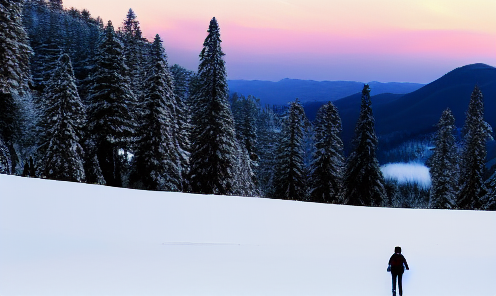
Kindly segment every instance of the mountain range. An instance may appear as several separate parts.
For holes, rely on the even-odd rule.
[[[229,80],[228,83],[230,93],[238,93],[246,96],[251,95],[259,98],[262,105],[268,104],[271,105],[284,105],[298,98],[300,102],[321,101],[334,101],[354,94],[363,88],[363,82],[349,81],[319,81],[291,79],[284,79],[277,82],[253,80]],[[368,83],[376,94],[386,93],[401,94],[406,94],[421,88],[425,84],[394,82],[384,83],[375,81]]]
[[[496,68],[482,63],[478,63],[456,68],[438,79],[426,85],[411,83],[385,83],[371,82],[372,106],[376,123],[376,131],[379,138],[379,149],[388,149],[408,140],[430,135],[436,131],[436,125],[443,111],[447,108],[451,109],[456,120],[455,124],[460,130],[463,126],[466,112],[472,91],[477,84],[484,96],[485,112],[485,119],[496,131]],[[278,82],[229,80],[230,91],[253,96],[260,98],[261,104],[284,105],[298,97],[303,104],[307,115],[310,120],[314,119],[317,111],[322,105],[329,101],[333,102],[339,110],[343,126],[342,137],[346,152],[350,150],[356,122],[360,113],[361,91],[364,83],[358,82],[336,81],[325,81],[321,82],[290,79],[284,79]],[[489,146],[488,159],[496,159],[496,146],[494,141]]]

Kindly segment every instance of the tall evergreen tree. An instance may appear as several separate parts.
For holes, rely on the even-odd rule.
[[[8,163],[12,166],[6,170],[9,174],[14,171],[17,163],[17,156],[14,147],[15,138],[19,135],[20,131],[18,97],[24,95],[28,90],[28,85],[30,80],[29,59],[31,52],[28,42],[27,35],[22,22],[22,5],[21,1],[4,0],[6,1],[0,1],[0,86],[0,136],[3,140],[4,146],[9,152],[4,157],[10,156]]]
[[[458,172],[457,163],[457,149],[455,143],[454,131],[455,129],[455,120],[450,109],[448,108],[443,112],[438,124],[438,130],[436,136],[436,141],[434,153],[432,159],[430,172],[432,181],[432,185],[430,191],[430,196],[429,207],[434,208],[441,208],[448,209],[454,206],[456,199],[456,177]]]
[[[134,167],[134,172],[131,176],[131,182],[144,189],[155,190],[180,191],[182,183],[178,166],[178,151],[173,137],[174,121],[173,110],[174,96],[172,77],[169,71],[165,51],[162,45],[162,41],[157,34],[152,49],[153,68],[149,70],[150,74],[147,80],[145,99],[146,112],[144,117],[137,148],[133,161]]]
[[[228,104],[228,95],[227,78],[221,45],[220,33],[217,21],[214,17],[210,23],[207,36],[204,42],[200,57],[200,64],[198,70],[198,86],[194,92],[192,101],[193,109],[192,151],[190,161],[190,179],[193,192],[207,194],[219,194],[224,195],[233,193],[233,175],[236,162],[236,150],[234,124],[232,114]]]
[[[487,192],[486,196],[483,199],[484,206],[483,207],[484,210],[489,210],[496,211],[496,171],[486,182],[486,186]]]
[[[175,139],[178,151],[178,166],[180,171],[182,182],[182,191],[187,193],[190,189],[188,177],[189,173],[189,167],[190,169],[189,161],[191,148],[190,137],[191,133],[190,94],[189,84],[193,73],[175,64],[170,69],[174,82],[175,104],[175,130],[174,139]]]
[[[488,123],[484,121],[484,115],[483,94],[476,85],[471,96],[464,127],[464,146],[461,159],[460,188],[457,198],[457,207],[461,209],[479,209],[482,207],[481,198],[485,195],[484,178],[483,180],[487,152],[486,147],[486,143],[491,134],[491,128]]]
[[[140,24],[135,13],[132,9],[129,9],[128,13],[122,27],[119,32],[122,37],[122,39],[124,46],[124,50],[125,62],[128,69],[128,74],[130,82],[130,87],[136,97],[139,101],[143,100],[144,91],[143,87],[145,74],[144,70],[145,66],[145,57],[144,53],[145,49],[145,43],[140,26]]]
[[[344,203],[349,205],[366,206],[381,206],[386,197],[385,182],[376,157],[376,149],[378,141],[375,131],[375,122],[372,111],[370,95],[370,87],[365,83],[362,93],[360,114],[355,129],[354,149],[347,160],[344,182]]]
[[[61,11],[55,10],[51,10],[44,6],[40,6],[37,8],[38,24],[30,35],[33,36],[32,44],[35,54],[32,60],[32,68],[34,84],[39,96],[38,99],[42,99],[42,94],[45,87],[53,72],[57,66],[57,61],[64,49],[64,42],[62,34],[62,30],[61,21],[63,16]]]
[[[342,126],[337,108],[330,102],[321,107],[318,112],[315,121],[314,158],[311,167],[311,176],[310,181],[311,185],[310,192],[310,200],[315,202],[332,203],[338,203],[343,182],[344,168],[343,142],[340,137]]]
[[[278,147],[276,153],[276,161],[273,185],[274,187],[274,198],[294,200],[304,200],[306,193],[306,180],[304,160],[304,136],[306,123],[306,119],[303,107],[298,100],[290,103],[287,116],[284,120]]]
[[[104,33],[99,42],[96,59],[96,67],[91,79],[89,90],[90,107],[88,113],[88,130],[92,137],[91,141],[95,146],[96,153],[106,184],[110,186],[122,186],[121,156],[119,156],[119,150],[130,150],[135,140],[137,126],[133,112],[136,105],[136,100],[129,86],[129,80],[126,75],[127,68],[124,62],[123,47],[122,43],[118,40],[111,22],[109,21]]]
[[[282,126],[280,117],[272,111],[274,110],[268,106],[266,106],[260,110],[257,116],[257,143],[256,150],[259,157],[258,164],[255,171],[260,190],[260,195],[263,197],[270,197],[274,196],[274,188],[273,184],[274,178],[274,169],[276,165],[276,152],[280,137]]]
[[[38,164],[39,175],[46,178],[58,180],[82,182],[86,179],[83,166],[83,150],[80,143],[82,130],[84,123],[84,109],[77,92],[74,75],[69,56],[65,54],[60,57],[57,67],[47,85],[42,113],[41,125],[42,131],[40,144],[38,148],[38,155],[39,159]]]
[[[238,183],[245,184],[241,186],[243,189],[240,195],[250,196],[259,195],[259,191],[254,188],[258,188],[258,181],[256,177],[255,171],[258,165],[258,161],[259,159],[256,151],[257,143],[257,135],[256,118],[258,114],[257,100],[251,96],[247,98],[234,94],[232,97],[231,103],[235,125],[236,136],[240,151],[240,155],[237,160],[245,159],[245,161],[240,161],[238,165],[248,167],[240,167],[239,170],[244,173],[237,174]]]

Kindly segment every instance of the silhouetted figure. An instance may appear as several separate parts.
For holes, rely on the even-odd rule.
[[[398,280],[399,296],[402,296],[403,293],[402,288],[402,276],[404,272],[404,269],[409,270],[407,262],[403,255],[401,253],[401,247],[395,247],[395,253],[391,257],[388,264],[388,271],[390,271],[392,276],[392,288],[393,296],[396,296],[396,279]]]

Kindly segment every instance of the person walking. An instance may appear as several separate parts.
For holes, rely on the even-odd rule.
[[[405,258],[401,253],[401,247],[395,247],[395,253],[391,257],[389,261],[387,272],[391,272],[392,278],[392,290],[393,296],[396,296],[396,279],[398,282],[399,296],[402,296],[403,293],[402,288],[402,276],[404,272],[404,269],[409,270],[407,262]]]

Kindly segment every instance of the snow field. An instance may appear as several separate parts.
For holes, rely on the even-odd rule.
[[[355,207],[252,198],[141,191],[101,186],[0,175],[0,295],[308,295],[391,295],[391,276],[386,270],[388,260],[397,245],[401,246],[411,269],[404,274],[404,296],[458,296],[467,295],[496,296],[496,236],[496,213],[475,211],[419,210]]]

